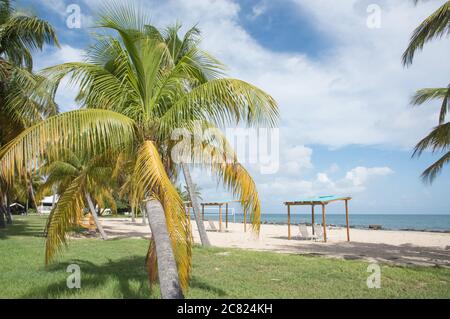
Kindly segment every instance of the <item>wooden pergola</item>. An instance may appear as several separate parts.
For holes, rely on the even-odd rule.
[[[219,207],[219,232],[223,232],[224,230],[223,231],[222,207],[225,206],[225,228],[228,229],[228,220],[229,204],[233,203],[237,203],[241,201],[235,200],[231,200],[229,201],[213,202],[209,202],[201,203],[202,209],[202,220],[205,220],[204,216],[205,212],[205,206],[210,206]],[[245,216],[245,211],[244,214]]]
[[[340,201],[345,201],[346,221],[347,241],[350,241],[349,224],[349,220],[348,201],[352,199],[351,197],[325,196],[319,196],[321,197],[303,199],[298,201],[287,202],[283,203],[287,206],[288,218],[288,239],[291,240],[291,231],[290,226],[291,222],[290,209],[291,206],[311,206],[312,230],[314,236],[314,221],[315,217],[314,212],[314,207],[320,205],[322,208],[322,222],[324,239],[325,243],[327,241],[326,224],[326,205],[333,202]]]

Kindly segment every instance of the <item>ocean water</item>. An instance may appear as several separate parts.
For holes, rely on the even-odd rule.
[[[400,214],[350,214],[349,219],[350,227],[366,229],[372,224],[381,225],[383,229],[394,230],[444,231],[450,231],[450,215]],[[262,214],[261,219],[261,223],[287,224],[287,214]],[[345,214],[327,214],[326,219],[327,225],[345,226]],[[306,223],[311,223],[311,215],[307,214],[291,214],[291,224]],[[229,221],[243,222],[243,214],[237,214],[234,216],[229,216]],[[315,213],[315,223],[322,223],[322,217],[320,213]],[[217,220],[218,216],[215,214],[207,215],[209,219]],[[225,215],[223,219],[225,222]]]

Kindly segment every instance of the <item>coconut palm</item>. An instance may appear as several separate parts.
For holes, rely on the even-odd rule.
[[[412,105],[420,105],[428,101],[435,100],[442,100],[441,105],[438,124],[429,135],[422,139],[415,147],[413,156],[420,156],[425,150],[430,149],[433,153],[438,152],[444,152],[443,156],[425,170],[422,174],[423,180],[431,183],[450,160],[450,123],[445,123],[448,107],[450,95],[450,85],[445,88],[426,88],[417,91],[412,100]],[[447,1],[439,8],[419,25],[414,31],[408,47],[405,51],[402,58],[403,63],[406,67],[411,65],[416,52],[423,49],[423,47],[427,42],[444,36],[450,34],[450,1]],[[415,4],[419,1],[415,0]]]
[[[76,187],[81,190],[76,194],[78,203],[85,203],[84,207],[88,207],[95,221],[95,223],[103,239],[108,238],[98,218],[97,210],[95,208],[94,201],[99,204],[99,207],[110,207],[116,211],[115,200],[112,193],[113,187],[113,180],[112,180],[114,164],[113,158],[108,154],[102,154],[93,158],[89,158],[82,154],[78,155],[69,150],[64,150],[57,160],[53,160],[49,157],[44,165],[40,168],[39,173],[46,178],[39,191],[39,195],[44,195],[50,191],[54,191],[59,195],[61,199],[65,199],[67,190],[71,187]],[[64,211],[59,211],[65,207],[60,205],[58,200],[50,215],[64,214]],[[78,211],[77,219],[72,221],[74,225],[78,224],[82,217],[82,211]],[[49,221],[55,220],[51,215]],[[74,195],[71,192],[70,196]]]
[[[37,17],[28,15],[17,11],[8,0],[0,0],[0,147],[6,144],[26,128],[48,115],[56,114],[57,110],[52,94],[41,86],[45,81],[45,79],[32,73],[33,60],[31,54],[33,50],[42,49],[45,44],[58,44],[55,32],[51,25]],[[31,178],[27,173],[23,178],[32,192]],[[1,195],[0,202],[0,207],[5,206],[8,199]],[[6,182],[0,178],[0,183],[4,189],[3,193],[7,194]],[[1,210],[6,211],[0,208],[0,227],[3,227]]]
[[[277,115],[276,103],[270,96],[252,85],[240,80],[220,77],[218,71],[222,66],[211,56],[195,47],[189,49],[177,63],[163,33],[148,24],[149,20],[144,13],[131,6],[123,7],[112,3],[99,18],[98,27],[110,32],[98,36],[97,42],[88,52],[86,62],[62,64],[46,70],[45,74],[57,83],[65,76],[70,76],[72,82],[79,85],[80,91],[78,98],[86,108],[54,116],[26,130],[0,151],[0,164],[5,178],[11,179],[15,171],[23,171],[26,164],[29,169],[36,169],[46,152],[46,146],[52,143],[52,151],[57,158],[62,149],[72,149],[87,156],[96,156],[106,151],[111,152],[131,154],[134,162],[131,177],[133,206],[145,208],[152,234],[147,261],[150,279],[159,278],[162,298],[181,298],[188,285],[190,275],[192,238],[189,220],[183,208],[183,203],[174,185],[178,169],[170,154],[177,143],[170,138],[174,128],[191,128],[194,122],[199,121],[204,125],[224,127],[227,123],[245,120],[250,124],[261,123],[273,124]],[[255,231],[259,229],[260,205],[257,190],[251,177],[233,156],[231,160],[218,162],[205,162],[202,154],[197,162],[211,168],[242,202],[251,215]],[[49,223],[46,250],[47,261],[51,260],[59,247],[66,242],[66,234],[69,222],[83,206],[79,199],[80,187],[72,185],[66,189],[67,196],[59,200],[61,214],[53,214]],[[203,142],[201,148],[217,157],[228,158],[232,152],[212,138]],[[112,36],[111,31],[118,33],[118,38]]]

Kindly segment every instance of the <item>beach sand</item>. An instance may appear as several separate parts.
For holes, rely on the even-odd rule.
[[[353,260],[360,259],[372,262],[381,262],[403,265],[439,266],[450,267],[450,233],[442,233],[411,231],[398,231],[350,229],[350,242],[346,242],[346,228],[328,227],[327,231],[328,243],[300,239],[298,225],[291,225],[291,231],[292,239],[288,241],[287,234],[288,229],[287,225],[261,225],[261,230],[259,236],[250,230],[250,225],[246,225],[249,229],[244,233],[244,225],[240,223],[229,223],[226,231],[222,233],[209,231],[209,225],[205,222],[211,244],[218,247],[229,248],[238,248],[285,253],[321,255],[328,257]],[[140,237],[148,238],[150,234],[149,226],[143,226],[140,218],[133,224],[129,218],[105,218],[100,220],[108,235],[113,238]],[[193,221],[193,233],[195,242],[200,243],[196,225]],[[311,234],[311,227],[307,228]],[[218,222],[214,223],[218,228]]]

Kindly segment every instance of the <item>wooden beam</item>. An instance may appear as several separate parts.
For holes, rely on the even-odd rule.
[[[347,239],[348,243],[350,241],[349,224],[349,215],[348,204],[348,200],[345,200],[346,217],[346,221],[347,235]]]
[[[219,232],[223,232],[222,221],[222,205],[219,205]]]
[[[291,234],[290,221],[290,206],[289,204],[287,205],[288,211],[288,240],[292,239],[291,238]]]
[[[315,228],[314,226],[315,222],[314,205],[310,206],[312,207],[312,212],[311,210],[312,218],[312,234],[315,235]]]
[[[228,229],[228,210],[229,212],[228,207],[228,202],[226,205],[226,229]]]
[[[323,228],[324,242],[327,242],[326,225],[326,217],[325,204],[322,204],[322,214]]]
[[[205,206],[206,205],[202,204],[202,221],[206,220],[205,219],[205,214],[204,216],[205,212]]]

